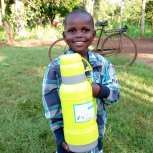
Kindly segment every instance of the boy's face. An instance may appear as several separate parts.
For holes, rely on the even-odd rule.
[[[93,24],[89,16],[85,14],[73,14],[68,17],[65,24],[65,30],[63,34],[63,37],[66,42],[70,48],[71,49],[74,51],[79,53],[82,54],[86,53],[88,51],[88,47],[90,46],[92,42],[95,37],[95,33],[94,29]]]

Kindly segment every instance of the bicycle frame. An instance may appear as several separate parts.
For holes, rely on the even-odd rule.
[[[113,40],[109,38],[107,34],[107,37],[106,37],[114,48],[106,48],[108,49],[103,48],[103,50],[101,47],[101,52],[103,55],[108,54],[110,54],[114,51],[115,54],[117,54],[121,52],[121,41],[119,41],[120,45],[119,43],[119,49],[118,46],[112,41]],[[120,35],[122,35],[121,33]],[[121,37],[120,36],[120,38],[121,38]],[[106,53],[106,51],[107,51],[107,52]],[[105,52],[105,53],[104,54],[104,52]]]
[[[122,28],[120,29],[105,30],[105,26],[107,25],[103,25],[102,28],[98,29],[96,29],[96,31],[100,30],[100,35],[98,39],[97,46],[96,44],[96,49],[95,50],[99,52],[98,49],[99,44],[103,33],[105,33],[106,36],[105,39],[107,38],[111,44],[111,46],[112,44],[114,48],[108,49],[109,48],[106,49],[102,49],[101,47],[100,51],[102,55],[109,54],[111,54],[114,50],[116,54],[121,52],[121,47],[117,48],[119,47],[109,38],[109,34],[114,34],[115,33],[120,34],[120,38],[122,38],[122,33],[126,32],[128,28],[126,25]],[[119,45],[120,47],[121,45],[121,40]],[[107,53],[102,52],[104,51],[107,51]]]

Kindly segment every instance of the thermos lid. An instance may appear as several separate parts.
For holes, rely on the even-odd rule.
[[[60,64],[62,65],[73,64],[79,62],[83,61],[82,60],[82,58],[78,53],[75,53],[71,54],[66,54],[61,56],[60,59]]]
[[[77,53],[73,53],[75,54],[70,54],[62,55],[60,58],[60,68],[62,79],[63,81],[63,79],[66,80],[66,79],[71,80],[75,79],[79,80],[76,78],[80,78],[80,74],[82,77],[82,74],[85,75],[85,72],[84,65],[82,61],[82,57]],[[83,77],[85,80],[85,76]],[[70,78],[67,78],[68,77]]]

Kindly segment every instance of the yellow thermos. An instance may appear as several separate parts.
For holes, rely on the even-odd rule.
[[[93,69],[92,68],[88,62],[77,53],[75,53],[73,54],[62,55],[60,58],[60,68],[62,80],[62,83],[59,90],[60,97],[63,117],[64,123],[64,134],[65,140],[69,146],[70,150],[73,152],[86,152],[91,150],[97,146],[98,142],[98,129],[96,121],[96,102],[94,98],[93,99],[91,83],[87,80],[85,73],[87,71],[91,71]],[[85,64],[86,62],[87,70],[85,70],[83,62],[83,60]]]

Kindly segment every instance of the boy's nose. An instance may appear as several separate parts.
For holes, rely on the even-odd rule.
[[[81,31],[77,31],[76,33],[76,37],[82,37],[82,32]]]

